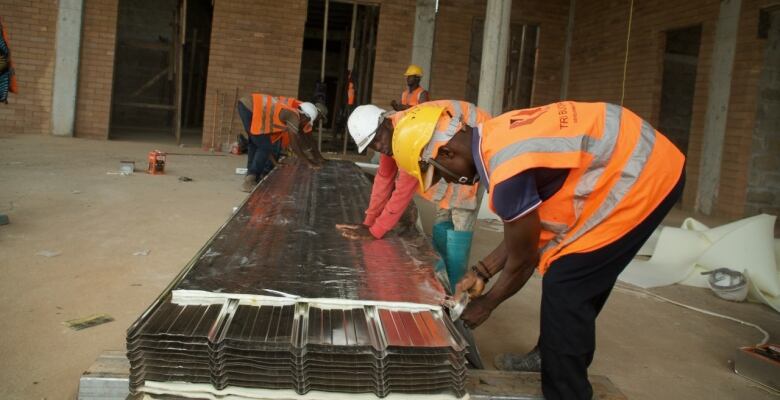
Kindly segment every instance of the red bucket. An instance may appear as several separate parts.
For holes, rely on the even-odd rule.
[[[148,153],[148,168],[147,173],[155,175],[160,174],[164,174],[164,171],[167,153],[155,150]]]

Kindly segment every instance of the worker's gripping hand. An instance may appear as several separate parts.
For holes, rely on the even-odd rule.
[[[396,100],[392,100],[391,103],[391,107],[396,111],[402,111],[403,109],[400,103],[399,104]]]
[[[324,165],[319,163],[313,162],[309,161],[311,162],[308,162],[308,167],[314,170],[318,170],[322,169]]]
[[[336,224],[335,227],[341,232],[342,236],[348,239],[356,240],[369,239],[374,239],[374,237],[369,230],[367,226],[359,224]]]
[[[470,301],[463,312],[460,318],[468,328],[474,329],[480,325],[489,318],[493,310],[496,306],[485,296],[480,296]]]
[[[470,298],[473,299],[481,295],[484,290],[485,286],[485,281],[481,278],[473,271],[468,271],[458,283],[457,282],[456,289],[455,298],[459,298],[460,294],[464,292],[467,292]]]

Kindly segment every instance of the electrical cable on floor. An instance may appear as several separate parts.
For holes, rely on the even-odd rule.
[[[763,334],[763,340],[755,346],[760,346],[766,344],[769,340],[770,336],[768,332],[758,325],[729,316],[706,310],[679,302],[651,292],[644,289],[639,289],[618,283],[615,286],[626,291],[640,294],[647,295],[661,301],[670,303],[674,305],[707,315],[729,320],[747,326],[754,328]]]
[[[629,52],[629,46],[631,33],[633,14],[634,1],[631,0],[630,7],[628,25],[628,29],[626,41],[625,60],[624,58],[623,75],[621,93],[620,105],[623,106],[625,95],[625,90],[627,74],[627,68]]]

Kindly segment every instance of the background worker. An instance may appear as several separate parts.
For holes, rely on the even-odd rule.
[[[592,399],[593,392],[586,373],[595,352],[595,320],[605,303],[618,276],[680,197],[684,184],[684,156],[668,139],[632,112],[619,106],[602,103],[561,102],[538,108],[511,111],[485,122],[477,130],[467,127],[459,132],[431,159],[420,158],[426,143],[420,144],[420,135],[433,136],[423,118],[399,120],[393,142],[393,152],[400,168],[417,177],[422,186],[421,161],[435,176],[442,175],[448,182],[480,180],[488,188],[490,206],[504,221],[504,240],[491,254],[475,265],[457,285],[457,293],[467,292],[473,297],[460,318],[469,326],[476,327],[486,320],[494,309],[524,286],[536,267],[543,277],[539,347],[541,356],[542,386],[545,399]],[[513,360],[524,357],[509,354],[497,358],[497,367],[513,369]],[[490,290],[483,294],[485,283],[499,271],[503,271]]]
[[[0,103],[8,103],[8,93],[18,93],[18,86],[14,68],[14,64],[11,56],[11,52],[9,47],[7,30],[3,23],[2,17],[0,20]]]
[[[405,73],[406,82],[408,87],[402,94],[400,105],[395,99],[391,101],[392,108],[396,111],[401,111],[422,103],[430,101],[429,92],[420,86],[420,81],[423,74],[422,68],[416,65],[412,64],[407,69]]]
[[[242,185],[242,190],[248,192],[252,190],[262,176],[267,164],[274,143],[281,141],[283,148],[288,143],[296,155],[308,163],[310,167],[318,167],[325,161],[310,135],[302,134],[305,129],[318,119],[319,113],[318,109],[314,104],[287,98],[277,98],[266,94],[255,93],[240,99],[237,106],[238,112],[245,130],[249,138],[248,147],[247,174]],[[308,148],[312,155],[308,155],[304,152],[304,148]],[[294,108],[289,104],[298,104]]]
[[[389,115],[386,111],[372,105],[357,107],[348,120],[349,132],[361,152],[366,148],[371,148],[380,153],[380,161],[374,181],[369,205],[363,225],[339,225],[345,236],[356,239],[367,238],[381,238],[396,225],[418,189],[417,179],[404,172],[400,172],[392,155],[391,141],[396,123],[415,108]],[[421,196],[437,205],[436,220],[432,230],[434,246],[442,257],[443,263],[436,268],[446,270],[452,289],[466,270],[480,200],[477,195],[477,185],[465,186],[440,180]],[[444,109],[436,123],[434,136],[425,152],[434,157],[441,146],[464,125],[474,127],[490,118],[488,113],[467,102],[454,100],[438,100],[424,104]]]

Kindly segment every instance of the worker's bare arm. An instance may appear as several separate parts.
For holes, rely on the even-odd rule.
[[[466,273],[458,283],[456,289],[456,296],[463,292],[468,292],[471,298],[475,298],[482,294],[488,279],[498,273],[504,268],[507,258],[505,242],[503,241],[487,256],[481,260]],[[481,271],[479,274],[475,271]]]
[[[473,299],[464,311],[461,317],[468,326],[475,327],[479,325],[487,319],[492,311],[501,303],[513,295],[524,286],[532,274],[538,263],[538,244],[541,227],[538,212],[534,211],[516,221],[504,223],[504,237],[505,249],[507,256],[505,264],[501,274],[493,287],[484,295]]]
[[[305,161],[311,167],[318,167],[320,166],[308,156],[303,149],[302,143],[303,139],[300,133],[300,117],[294,113],[284,109],[280,114],[280,118],[285,122],[290,139],[290,145],[295,155]]]
[[[327,161],[322,155],[319,149],[318,143],[314,140],[314,136],[310,134],[305,135],[311,153],[315,162],[322,164]]]
[[[391,103],[392,108],[396,111],[402,111],[407,109],[411,107],[410,106],[401,104],[395,100],[392,100]]]

